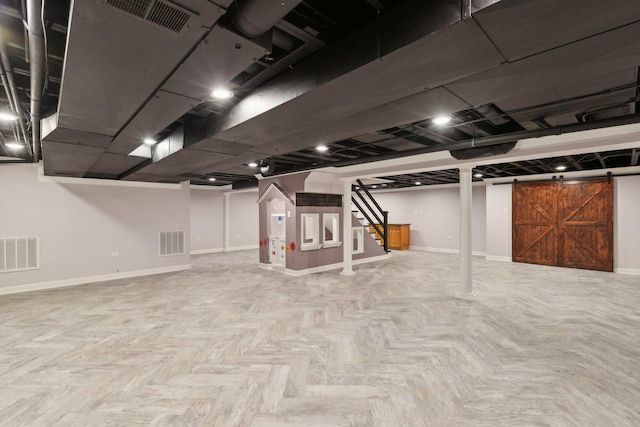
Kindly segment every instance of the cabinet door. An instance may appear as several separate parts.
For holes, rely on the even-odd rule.
[[[613,181],[603,180],[561,184],[559,191],[559,266],[606,271],[613,272]]]
[[[400,249],[401,245],[401,239],[400,230],[398,226],[388,226],[389,242],[388,246],[392,249]]]
[[[410,226],[408,225],[404,225],[402,226],[401,227],[401,249],[406,250],[410,249]]]

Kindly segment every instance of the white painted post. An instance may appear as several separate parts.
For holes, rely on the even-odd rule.
[[[230,244],[230,238],[229,234],[230,228],[230,200],[229,200],[231,193],[227,192],[228,193],[224,193],[224,199],[223,210],[224,214],[223,227],[223,251],[226,252],[229,250]]]
[[[472,170],[473,166],[466,165],[459,168],[460,194],[460,227],[459,231],[460,237],[460,271],[461,285],[460,290],[456,293],[456,297],[462,299],[471,301],[477,298],[472,288]]]
[[[352,187],[352,181],[346,178],[343,182],[343,271],[339,274],[348,276],[355,274],[352,269],[352,243],[353,239],[352,234],[352,214],[351,209]]]

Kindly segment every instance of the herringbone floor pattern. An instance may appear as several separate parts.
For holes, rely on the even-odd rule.
[[[476,301],[470,303],[452,298],[458,286],[457,256],[419,252],[394,252],[391,259],[375,265],[358,266],[355,277],[338,276],[337,271],[296,278],[257,268],[255,251],[197,256],[192,271],[0,297],[0,426],[282,426],[639,426],[640,422],[640,278],[615,274],[474,260]]]

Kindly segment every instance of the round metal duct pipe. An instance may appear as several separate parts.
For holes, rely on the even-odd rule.
[[[236,0],[230,8],[228,15],[235,27],[248,37],[253,38],[260,36],[268,31],[281,19],[299,4],[303,0]]]
[[[44,32],[42,6],[45,3],[38,0],[28,0],[26,5],[27,7],[27,16],[29,40],[28,39],[30,70],[30,83],[31,113],[32,133],[34,162],[38,162],[40,157],[41,131],[41,102],[45,83],[46,63],[44,40]]]

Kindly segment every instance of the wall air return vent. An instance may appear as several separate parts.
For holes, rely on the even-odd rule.
[[[184,236],[184,231],[161,231],[159,234],[159,256],[181,255],[185,253]]]
[[[6,272],[26,270],[39,269],[39,252],[38,248],[39,244],[37,237],[19,237],[17,238],[0,238],[0,272]]]
[[[154,24],[176,33],[180,33],[187,24],[189,20],[195,13],[187,10],[167,0],[103,0],[103,2],[112,7],[134,16],[143,20]]]

